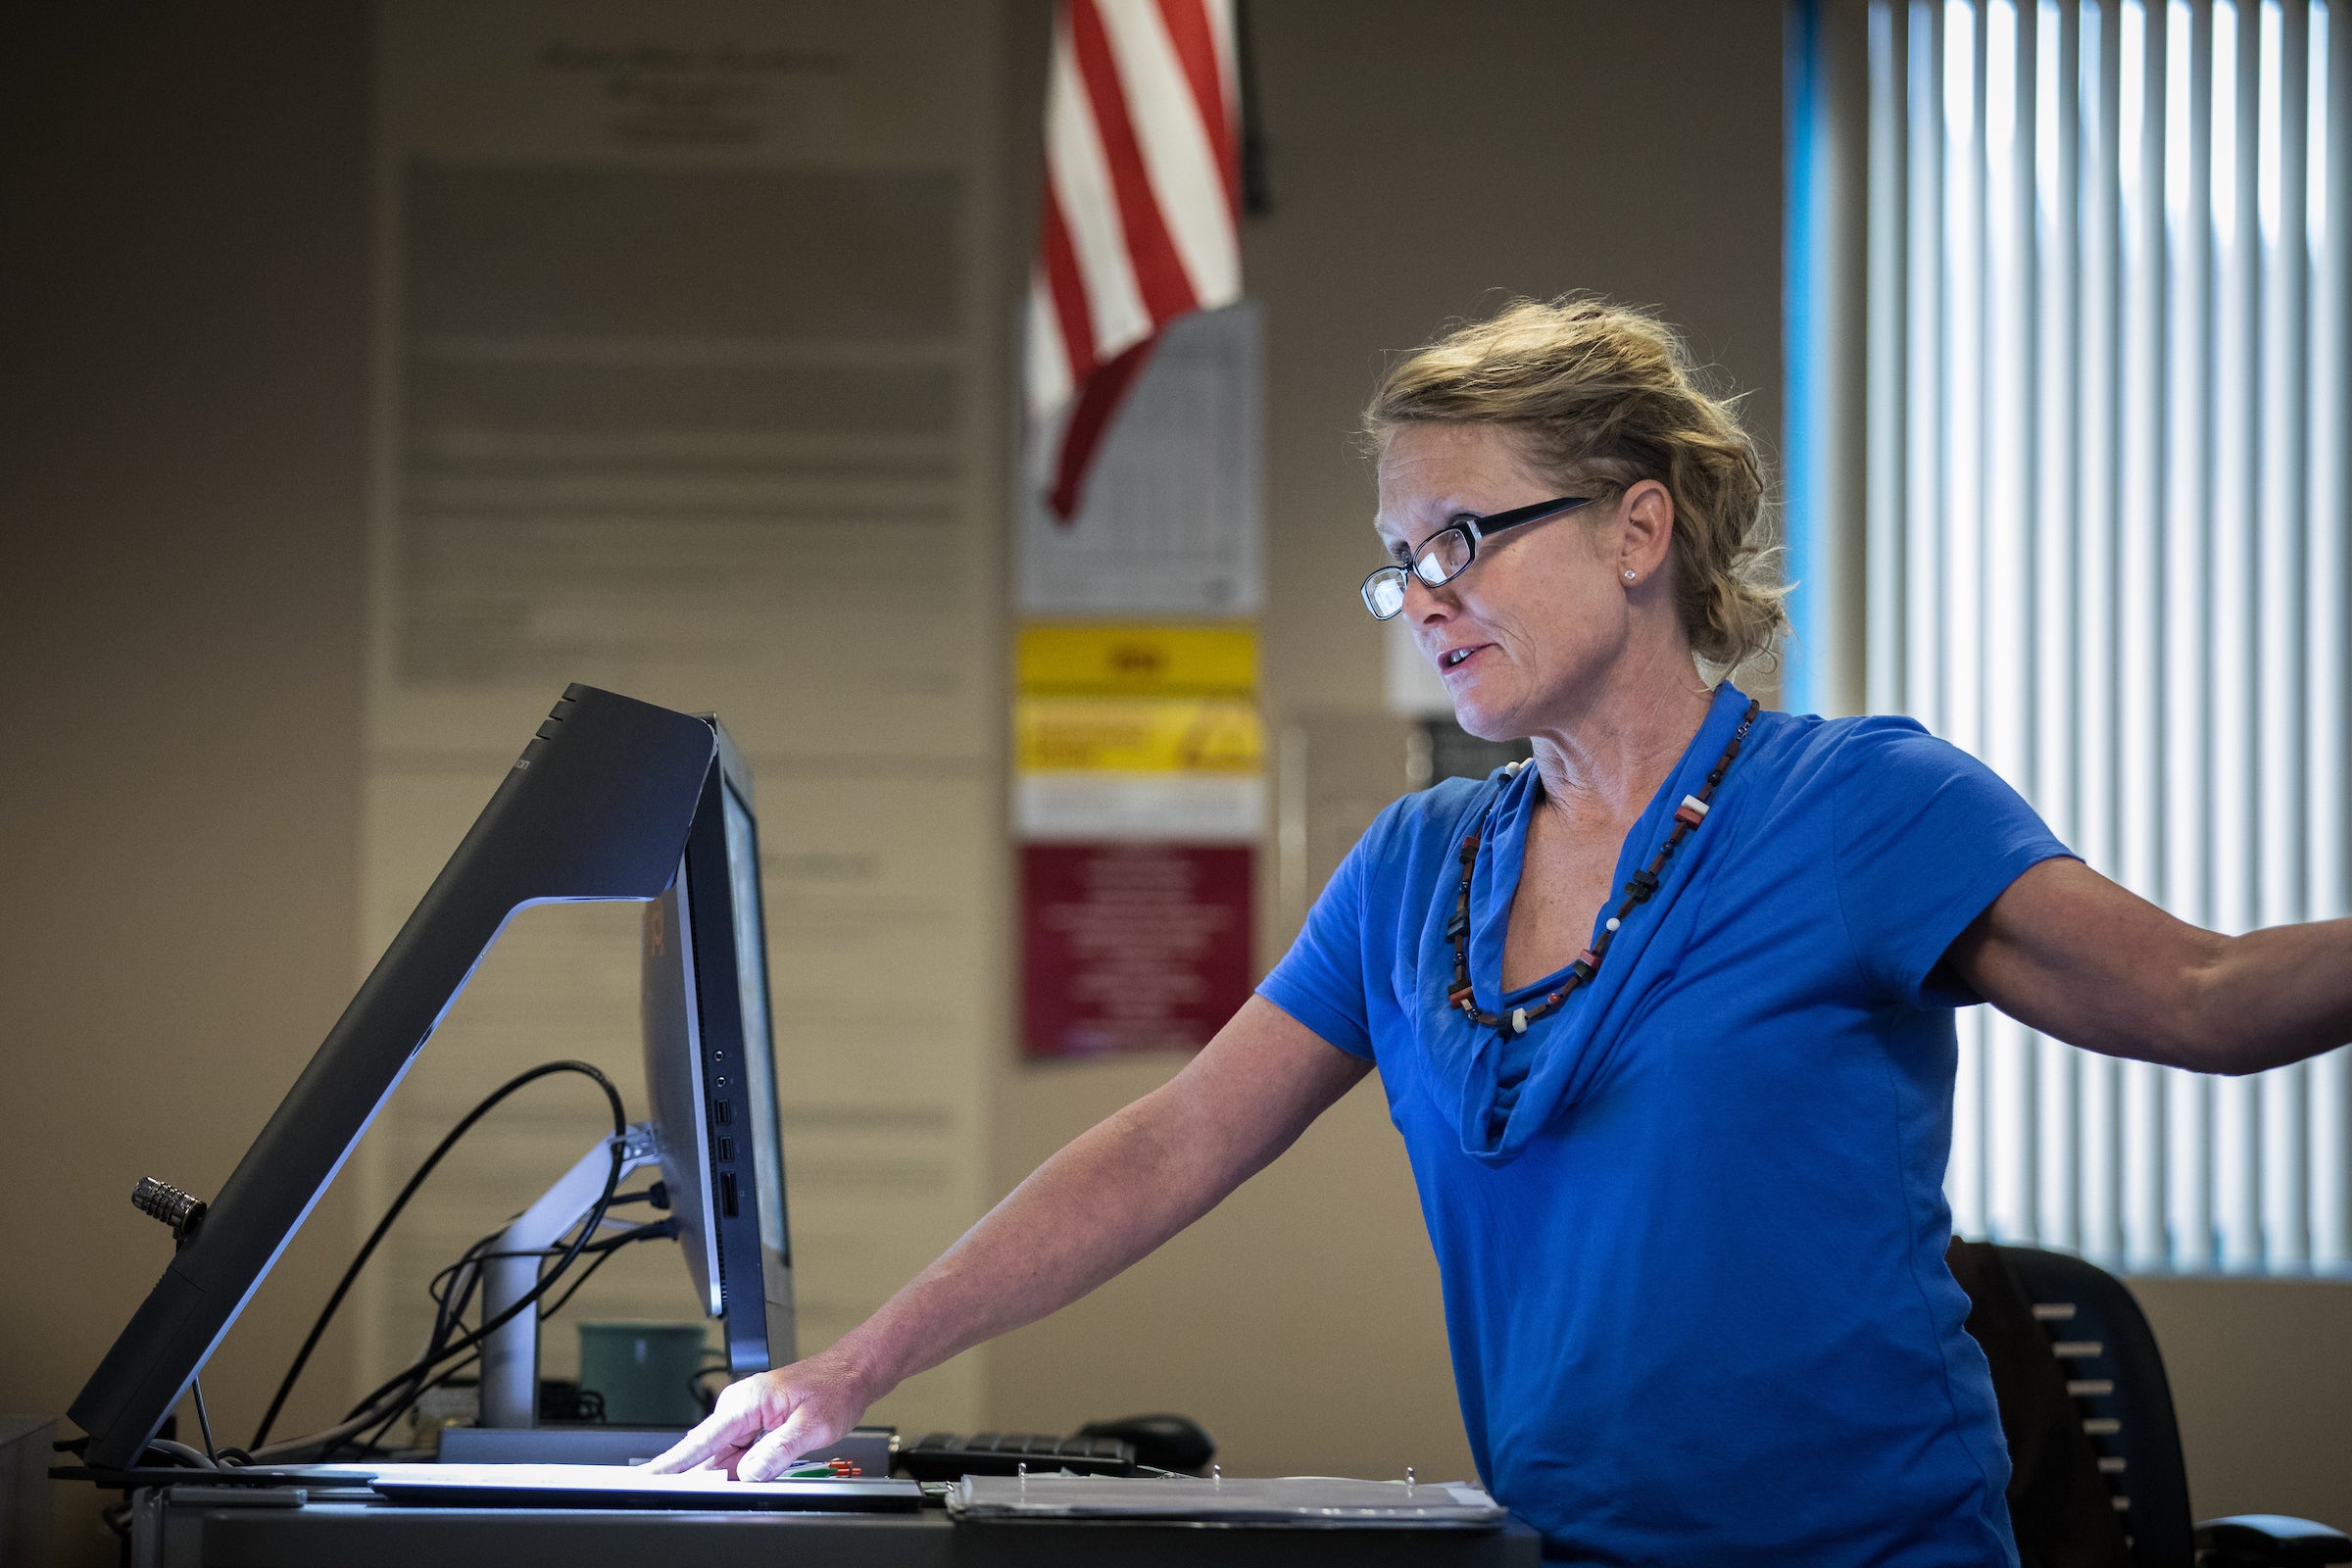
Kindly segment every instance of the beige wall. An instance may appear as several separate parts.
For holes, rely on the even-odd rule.
[[[50,6],[17,18],[5,58],[0,330],[6,455],[0,524],[0,1099],[10,1141],[10,1238],[0,1261],[0,1408],[59,1415],[169,1256],[170,1236],[126,1203],[135,1179],[150,1173],[205,1194],[216,1190],[348,999],[355,974],[366,292],[363,18],[347,9],[289,3],[181,11]],[[265,1286],[206,1378],[213,1404],[248,1424],[352,1247],[353,1210],[330,1198]],[[319,1417],[349,1383],[342,1350],[330,1347],[297,1414]],[[95,1494],[73,1489],[59,1534],[85,1560],[103,1546],[87,1517]]]
[[[2320,1520],[2352,1531],[2352,1283],[2337,1281],[2253,1281],[2201,1277],[2130,1280],[2162,1349],[2179,1418],[2194,1508],[2201,1519],[2249,1512],[2282,1513]]]
[[[166,1238],[123,1201],[141,1173],[214,1191],[349,995],[355,976],[368,275],[365,16],[355,5],[287,4],[191,12],[52,7],[20,25],[4,68],[0,441],[0,1106],[20,1147],[13,1242],[0,1275],[0,1408],[60,1412],[165,1258]],[[1741,385],[1768,440],[1779,425],[1779,9],[1759,0],[1682,8],[1670,34],[1642,4],[1282,3],[1254,6],[1277,210],[1248,232],[1250,284],[1268,309],[1271,372],[1269,691],[1274,714],[1374,712],[1380,645],[1350,593],[1367,561],[1368,485],[1345,434],[1380,356],[1503,291],[1590,286],[1664,306]],[[1455,1469],[1464,1463],[1425,1240],[1377,1088],[1367,1085],[1221,1212],[1085,1304],[1005,1341],[989,1366],[989,1419],[1049,1430],[1093,1415],[1175,1406],[1207,1422],[1238,1468]],[[2296,1507],[2352,1522],[2344,1411],[2352,1410],[2352,1290],[2178,1280],[2142,1288],[2173,1365],[2200,1507]],[[359,1215],[330,1199],[231,1336],[208,1382],[242,1429],[352,1243]],[[1154,1060],[1000,1072],[996,1167],[1002,1183],[1172,1065]],[[303,1414],[319,1415],[347,1373],[330,1350]],[[1034,43],[1042,10],[1022,0],[1013,28]]]

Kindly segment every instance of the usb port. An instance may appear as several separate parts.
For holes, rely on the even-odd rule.
[[[716,1140],[716,1157],[721,1162],[731,1162],[734,1157],[734,1146],[731,1138],[721,1137]]]
[[[730,1172],[720,1174],[720,1194],[722,1214],[728,1218],[738,1217],[739,1209],[736,1177]]]
[[[722,1100],[715,1102],[714,1107],[714,1117],[716,1122],[721,1125],[731,1124],[731,1102]]]

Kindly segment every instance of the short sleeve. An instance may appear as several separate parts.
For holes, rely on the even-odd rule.
[[[1371,1058],[1374,1054],[1368,1020],[1365,950],[1365,898],[1367,885],[1391,836],[1396,809],[1393,806],[1370,827],[1343,860],[1315,902],[1297,940],[1257,988],[1257,992],[1326,1042],[1352,1054]]]
[[[1839,904],[1859,963],[1875,990],[1918,1007],[1960,1006],[1983,1001],[1956,974],[1936,967],[1951,944],[2016,878],[2036,862],[2071,854],[2021,796],[1984,763],[1906,719],[1865,719],[1842,741],[1838,771],[1834,856]]]

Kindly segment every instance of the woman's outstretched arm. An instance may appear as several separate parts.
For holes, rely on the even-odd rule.
[[[2210,1073],[2244,1074],[2297,1061],[2352,1041],[2352,918],[2276,927],[2230,938],[2187,924],[2072,859],[2049,859],[2025,871],[1952,946],[1947,956],[1978,994],[2029,1026],[2087,1050]]]
[[[1312,1120],[1366,1075],[1370,1063],[1330,1046],[1263,998],[1252,997],[1195,1059],[1165,1085],[1112,1114],[1059,1151],[862,1324],[816,1356],[735,1383],[721,1394],[713,1414],[649,1466],[658,1472],[715,1466],[751,1480],[771,1478],[799,1455],[825,1447],[853,1428],[868,1406],[902,1381],[988,1339],[1051,1313],[1121,1272],[1200,1216],[1288,1147]]]

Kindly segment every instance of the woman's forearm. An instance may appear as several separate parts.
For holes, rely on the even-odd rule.
[[[2211,1072],[2245,1074],[2298,1061],[2352,1041],[2352,917],[2264,929],[2216,942],[2198,979],[2187,1064]]]
[[[1223,1169],[1202,1151],[1176,1148],[1178,1114],[1162,1092],[1122,1108],[1058,1152],[971,1228],[963,1237],[835,1348],[858,1367],[876,1398],[903,1381],[981,1342],[1057,1310],[1122,1271],[1199,1217],[1250,1172]]]
[[[1961,974],[1980,995],[2028,1026],[2087,1050],[2195,1071],[2240,1075],[2297,1061],[2352,1041],[2352,918],[2276,927],[2230,938],[2188,924],[2071,858],[2051,858],[2022,873],[1948,950]]]
[[[941,1257],[828,1352],[847,1359],[873,1397],[973,1345],[1053,1312],[1121,1272],[1200,1216],[1293,1143],[1310,1122],[1364,1076],[1370,1064],[1329,1046],[1271,1004],[1253,996],[1206,1048],[1171,1081],[1105,1119],[1052,1156]]]

